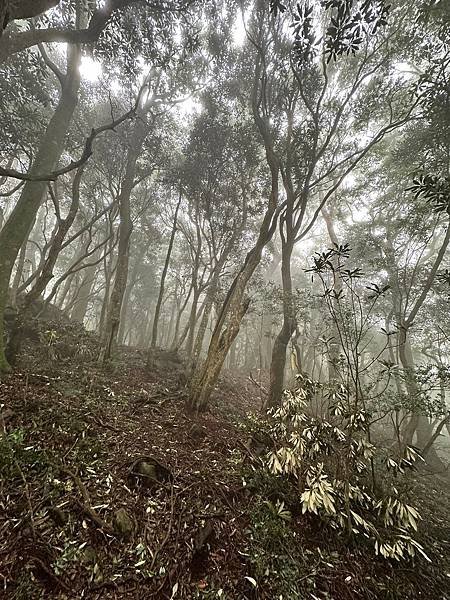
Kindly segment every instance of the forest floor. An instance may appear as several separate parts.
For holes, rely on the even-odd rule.
[[[46,324],[34,342],[28,341],[14,373],[0,383],[1,426],[4,432],[0,442],[0,598],[30,600],[41,598],[80,599],[157,599],[200,598],[290,600],[412,599],[437,600],[450,598],[450,525],[449,487],[445,478],[421,474],[414,485],[424,521],[420,539],[432,562],[419,558],[415,562],[395,563],[374,557],[368,548],[346,545],[326,529],[316,526],[306,515],[294,515],[290,523],[275,521],[263,496],[253,484],[246,461],[246,432],[240,425],[246,413],[260,409],[259,389],[243,375],[224,373],[210,412],[195,419],[185,413],[182,365],[173,357],[157,354],[152,368],[146,367],[144,352],[123,348],[118,362],[105,371],[96,365],[96,339],[75,326]]]

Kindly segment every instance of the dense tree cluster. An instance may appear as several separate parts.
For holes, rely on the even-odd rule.
[[[232,1],[52,0],[37,2],[1,2],[0,77],[0,371],[8,373],[20,348],[20,331],[37,301],[55,305],[69,318],[98,333],[102,347],[98,362],[105,364],[119,356],[121,344],[152,351],[158,347],[181,352],[188,366],[189,410],[205,410],[224,366],[249,373],[264,394],[264,406],[273,410],[281,405],[283,389],[299,375],[327,385],[345,386],[356,410],[368,410],[373,424],[384,422],[400,455],[414,443],[435,466],[442,462],[434,444],[450,425],[448,408],[450,187],[449,178],[450,127],[448,17],[444,3],[335,0],[323,2]],[[15,334],[7,328],[11,312],[18,315]]]

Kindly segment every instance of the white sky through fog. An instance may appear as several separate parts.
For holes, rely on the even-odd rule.
[[[240,47],[244,44],[246,36],[245,26],[252,12],[252,5],[248,6],[244,13],[239,9],[236,15],[232,30],[232,39],[234,47]]]
[[[83,80],[93,83],[98,81],[102,73],[102,64],[91,57],[86,55],[82,57],[80,65],[80,74]]]
[[[100,62],[88,56],[83,56],[80,65],[80,74],[83,80],[83,81],[94,84],[98,82],[103,72],[102,66]],[[202,111],[202,105],[196,98],[191,96],[186,98],[185,100],[176,105],[176,109],[182,118],[197,114]],[[122,88],[118,80],[113,78],[110,82],[110,88],[113,93],[120,93]],[[143,81],[145,74],[145,65],[143,64],[142,57],[138,57],[137,63],[141,68],[141,80]]]

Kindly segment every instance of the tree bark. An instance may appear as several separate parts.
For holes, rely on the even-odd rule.
[[[154,315],[152,331],[151,348],[155,347],[157,343],[158,331],[158,324],[164,293],[165,285],[165,281],[170,261],[172,250],[177,229],[177,219],[182,197],[180,185],[179,198],[175,210],[171,234],[167,251],[164,265],[161,277],[159,292]]]
[[[61,0],[0,0],[0,14],[2,17],[0,24],[0,35],[1,37],[2,31],[11,21],[21,19],[26,19],[38,16],[59,4]]]
[[[283,390],[287,346],[296,328],[296,322],[293,303],[291,267],[291,260],[294,243],[292,238],[283,243],[282,252],[282,265],[283,303],[283,324],[275,340],[272,352],[272,357],[270,369],[270,384],[269,391],[266,403],[266,407],[272,407],[277,405],[280,401]]]
[[[0,372],[9,370],[9,366],[4,353],[3,341],[3,320],[12,269],[20,248],[24,244],[43,199],[47,185],[45,181],[26,181],[23,187],[18,201],[11,214],[0,233],[0,248],[2,249],[0,257]],[[78,65],[81,55],[79,48],[70,46],[68,50],[67,70],[58,104],[37,151],[35,159],[30,169],[30,173],[48,172],[54,169],[63,151],[65,137],[77,104],[77,97],[80,81]]]
[[[131,208],[130,201],[136,173],[136,163],[146,136],[146,127],[142,124],[142,119],[138,119],[135,123],[128,150],[125,174],[118,199],[120,220],[119,231],[118,252],[114,284],[109,303],[103,338],[103,346],[100,358],[103,363],[107,362],[112,356],[116,350],[121,311],[128,278],[130,241],[133,229],[133,224],[131,218]]]
[[[102,6],[93,12],[88,27],[84,28],[82,24],[77,23],[77,29],[52,28],[33,29],[14,33],[6,32],[0,36],[0,64],[6,61],[14,54],[41,43],[59,42],[73,44],[82,44],[95,42],[107,25],[114,12],[136,3],[141,0],[105,0]],[[5,23],[6,11],[3,12],[3,29],[11,19],[28,18],[38,15],[48,9],[51,4],[58,4],[60,0],[24,0],[25,9],[19,7],[18,1],[13,3],[18,7],[11,11]],[[0,25],[0,34],[2,27]]]
[[[248,252],[244,264],[235,278],[223,305],[217,322],[212,335],[206,360],[195,372],[192,379],[188,407],[195,412],[203,411],[206,407],[219,376],[223,364],[230,347],[239,332],[241,322],[249,306],[249,300],[244,298],[246,287],[249,281],[260,262],[263,249],[273,236],[276,226],[278,191],[278,167],[272,171],[272,190],[267,211],[261,225],[258,238],[253,248]]]
[[[214,302],[215,297],[217,292],[220,269],[213,275],[213,279],[209,285],[206,294],[205,305],[192,352],[192,361],[194,365],[197,363],[202,349],[204,338]]]

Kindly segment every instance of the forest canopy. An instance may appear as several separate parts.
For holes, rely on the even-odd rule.
[[[448,512],[450,345],[450,7],[446,1],[375,0],[0,0],[0,404],[3,432],[0,447],[0,472],[14,491],[5,492],[25,504],[16,526],[30,529],[35,544],[48,530],[40,530],[38,513],[49,508],[38,478],[70,480],[85,519],[107,538],[141,545],[139,583],[151,581],[151,598],[420,598],[413,580],[394,573],[390,592],[377,587],[383,567],[367,585],[329,583],[321,590],[307,557],[294,541],[303,518],[338,537],[341,556],[356,544],[362,565],[370,553],[384,564],[418,560],[425,579],[434,578],[433,598],[439,599],[444,568],[418,532],[424,481],[431,481]],[[74,396],[56,393],[68,424],[94,409],[97,426],[125,437],[168,414],[206,453],[205,431],[231,431],[225,458],[204,459],[207,466],[224,460],[216,475],[253,483],[254,502],[246,495],[239,514],[254,524],[226,583],[219,583],[217,566],[209,581],[205,565],[220,531],[205,518],[199,532],[184,526],[196,566],[182,572],[169,565],[178,550],[183,514],[176,509],[190,483],[180,483],[179,463],[155,451],[145,461],[128,449],[128,487],[142,489],[167,499],[169,525],[155,552],[124,500],[114,514],[95,509],[83,480],[93,447],[82,458],[77,449],[87,430],[66,433],[69,446],[56,456],[48,435],[51,421],[37,421],[28,406],[28,393],[53,412],[53,402],[36,382],[43,379],[80,391]],[[70,596],[69,577],[76,560],[40,558],[27,568],[34,587],[37,563],[53,590],[68,597],[94,597],[92,586],[110,581],[116,597],[127,597],[110,572],[97,580],[102,550],[97,549],[92,578]],[[16,599],[18,592],[13,558],[4,587]],[[223,511],[234,510],[237,500],[220,492]],[[125,403],[145,392],[148,401],[135,410]],[[277,535],[290,558],[287,563],[275,554]],[[137,418],[130,432],[113,414]],[[27,461],[25,448],[38,448],[39,459]],[[153,412],[147,384],[158,387]],[[181,432],[174,439],[184,448]]]

